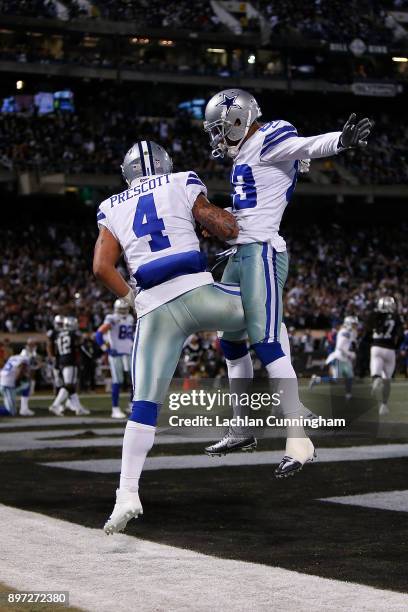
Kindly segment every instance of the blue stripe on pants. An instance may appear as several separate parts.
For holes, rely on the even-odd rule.
[[[273,253],[272,257],[273,267],[274,282],[275,292],[275,310],[274,333],[274,339],[273,337],[274,342],[278,341],[278,324],[279,306],[279,302],[278,295],[279,297],[278,286],[277,272],[276,261],[276,251],[273,247],[272,251]]]
[[[137,322],[135,334],[134,345],[133,344],[132,358],[131,367],[132,381],[133,393],[135,389],[136,373],[136,356],[137,348],[139,340],[140,322],[140,318]]]
[[[266,285],[266,300],[265,304],[266,310],[266,322],[264,342],[267,342],[270,334],[271,316],[271,287],[269,267],[268,260],[268,243],[264,243],[262,251],[262,257],[264,264],[265,277]]]

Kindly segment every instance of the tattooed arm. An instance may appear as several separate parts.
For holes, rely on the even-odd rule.
[[[233,215],[227,211],[217,207],[209,202],[203,194],[200,194],[197,198],[192,209],[193,215],[196,221],[204,227],[211,234],[222,240],[228,240],[236,238],[239,232],[239,227]]]
[[[96,278],[102,282],[110,291],[119,297],[124,298],[133,292],[116,268],[116,266],[121,254],[121,248],[119,243],[109,230],[105,227],[101,225],[99,235],[95,246],[93,264],[93,272]]]

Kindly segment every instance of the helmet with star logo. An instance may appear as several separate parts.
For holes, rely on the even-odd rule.
[[[260,107],[254,97],[249,93],[240,89],[228,89],[220,92],[212,97],[207,104],[205,112],[204,130],[210,135],[210,144],[212,148],[212,155],[215,157],[224,157],[225,154],[233,158],[238,154],[240,147],[248,133],[251,126],[261,115]]]

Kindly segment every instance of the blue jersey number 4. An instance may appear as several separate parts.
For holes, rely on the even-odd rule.
[[[236,166],[235,165],[231,181],[234,189],[233,200],[233,209],[238,210],[257,207],[257,193],[253,173],[251,167],[246,164],[241,164]]]
[[[150,235],[149,245],[152,252],[156,252],[170,247],[171,245],[168,237],[163,234],[163,230],[165,230],[164,220],[158,217],[153,195],[154,194],[147,194],[139,198],[133,222],[133,231],[138,238]]]

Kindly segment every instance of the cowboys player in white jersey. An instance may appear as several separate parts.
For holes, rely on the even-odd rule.
[[[268,372],[269,378],[277,380],[284,392],[281,396],[281,408],[285,417],[298,417],[302,415],[295,372],[288,356],[283,352],[280,341],[280,331],[282,315],[282,293],[288,270],[288,260],[285,241],[278,233],[284,211],[295,190],[300,159],[328,157],[352,147],[364,147],[372,126],[368,119],[363,119],[357,123],[355,114],[351,115],[343,130],[306,138],[298,136],[296,128],[285,120],[271,121],[262,126],[258,121],[262,111],[252,95],[240,89],[227,89],[213,96],[206,106],[204,128],[209,135],[214,158],[227,155],[234,160],[231,176],[233,190],[232,211],[240,227],[239,236],[229,242],[238,248],[231,256],[224,271],[222,282],[240,284],[250,344]],[[285,456],[275,472],[276,477],[286,476],[301,469],[303,464],[313,458],[314,446],[301,427],[288,432]],[[233,365],[236,376],[243,379],[253,378],[252,364],[246,345],[234,343],[235,337],[223,334],[222,344],[229,372]]]
[[[126,417],[125,413],[119,408],[120,387],[124,384],[126,375],[130,375],[130,357],[132,349],[134,332],[134,318],[129,312],[129,304],[121,299],[117,299],[114,304],[113,313],[107,315],[103,323],[98,329],[95,336],[96,341],[102,350],[107,352],[111,374],[112,382],[112,418],[121,419]]]
[[[357,339],[358,318],[354,316],[346,316],[342,325],[337,333],[336,340],[335,350],[329,354],[326,360],[326,365],[329,365],[331,377],[324,377],[312,375],[309,387],[311,389],[316,385],[327,381],[331,382],[340,379],[344,379],[347,400],[351,399],[352,395],[352,386],[354,374],[354,369],[353,365],[356,357],[355,346]]]
[[[144,141],[135,144],[126,155],[121,170],[129,188],[125,191],[111,196],[100,205],[97,216],[100,232],[95,249],[93,272],[110,290],[136,310],[138,316],[132,355],[133,402],[131,415],[127,424],[124,437],[120,483],[114,509],[104,528],[108,534],[123,530],[129,519],[143,513],[138,493],[138,483],[146,456],[153,444],[159,408],[163,401],[188,336],[203,330],[226,330],[246,335],[244,317],[239,287],[215,283],[211,273],[206,271],[206,257],[201,251],[195,229],[196,221],[222,240],[237,237],[239,229],[234,217],[229,213],[212,205],[206,198],[207,189],[194,171],[172,173],[172,161],[164,149],[155,143]],[[128,268],[129,285],[115,267],[122,251]]]
[[[34,340],[29,338],[24,348],[20,354],[11,356],[6,362],[0,372],[0,393],[3,399],[5,411],[2,414],[16,416],[16,396],[21,395],[20,416],[34,416],[34,412],[29,409],[28,402],[30,391],[30,368],[32,360],[36,358],[36,344]]]

